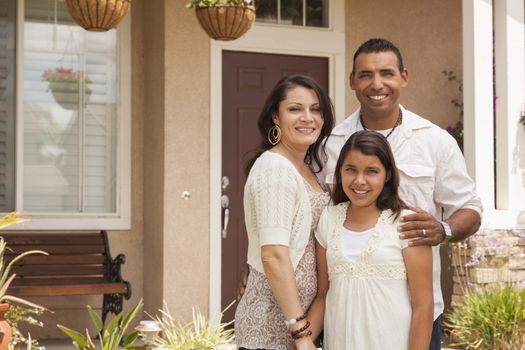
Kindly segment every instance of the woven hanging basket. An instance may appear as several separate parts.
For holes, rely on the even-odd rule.
[[[254,6],[218,5],[207,7],[196,7],[196,16],[202,27],[210,37],[216,40],[229,41],[237,39],[247,32],[251,27],[255,19],[255,10]]]
[[[65,0],[70,14],[77,24],[89,31],[100,32],[105,32],[115,27],[124,17],[128,10],[131,0]]]

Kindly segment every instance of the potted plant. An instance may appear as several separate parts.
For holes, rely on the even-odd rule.
[[[155,344],[162,349],[171,350],[192,350],[196,349],[209,350],[224,350],[235,349],[234,338],[234,331],[230,326],[234,320],[227,323],[221,323],[221,319],[225,310],[216,314],[211,318],[207,319],[195,308],[192,309],[193,319],[191,323],[183,324],[175,320],[169,311],[166,304],[163,310],[159,310],[162,316],[156,316],[156,320],[162,330],[162,334],[155,337]],[[232,303],[226,309],[234,304]]]
[[[77,24],[84,28],[85,30],[97,32],[104,32],[117,26],[120,21],[124,18],[130,5],[130,0],[87,0],[83,1],[71,0],[65,0],[67,5],[68,11]]]
[[[12,330],[12,340],[9,347],[9,350],[13,350],[22,349],[23,344],[29,349],[32,347],[39,350],[43,350],[45,348],[39,345],[39,340],[30,338],[30,334],[26,335],[22,334],[20,329],[23,324],[24,328],[30,326],[43,328],[43,322],[36,318],[40,316],[44,313],[43,309],[12,304],[6,314],[6,318]]]
[[[197,18],[200,24],[210,37],[216,40],[228,41],[237,39],[246,33],[251,27],[255,19],[255,9],[252,0],[192,0],[185,6],[188,8],[195,8]]]
[[[42,254],[47,255],[46,252],[38,250],[31,250],[17,255],[12,258],[10,262],[6,264],[5,255],[8,248],[4,239],[0,236],[0,337],[0,349],[7,349],[7,345],[12,341],[12,333],[10,325],[5,318],[5,314],[9,309],[9,303],[17,303],[40,309],[45,309],[43,306],[30,302],[24,299],[6,294],[10,285],[16,276],[16,273],[11,274],[11,269],[16,263],[18,261],[28,255],[35,254]],[[13,212],[0,219],[0,229],[23,222],[24,220],[18,217],[18,213]]]
[[[60,104],[64,109],[73,110],[78,109],[78,103],[71,103],[71,95],[73,94],[79,96],[82,81],[86,85],[85,92],[85,99],[84,103],[86,104],[92,91],[86,86],[92,82],[86,75],[85,77],[82,71],[61,67],[58,68],[45,70],[42,75],[42,80],[48,82],[48,89],[52,94],[56,102]]]

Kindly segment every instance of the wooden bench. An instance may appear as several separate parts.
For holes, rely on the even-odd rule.
[[[7,243],[6,262],[10,261],[14,255],[30,250],[43,250],[50,255],[29,255],[17,262],[12,271],[17,275],[13,282],[8,290],[8,294],[23,297],[50,296],[99,295],[103,295],[102,316],[103,321],[109,312],[116,314],[122,311],[123,303],[123,298],[129,299],[131,295],[131,284],[121,278],[121,264],[125,263],[125,255],[119,254],[115,259],[111,258],[106,231],[78,232],[3,232],[2,235]]]

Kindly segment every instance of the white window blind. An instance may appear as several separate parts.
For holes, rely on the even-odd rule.
[[[5,212],[13,210],[15,206],[15,170],[16,166],[15,159],[15,107],[16,103],[15,96],[15,40],[16,0],[4,1],[0,1],[0,211]]]
[[[70,17],[63,1],[55,0],[25,0],[24,45],[23,148],[23,207],[25,212],[42,213],[116,213],[117,179],[117,78],[116,63],[117,39],[115,30],[104,33],[90,33],[77,26]]]

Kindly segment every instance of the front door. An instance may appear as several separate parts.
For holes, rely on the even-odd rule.
[[[223,51],[222,62],[222,166],[223,177],[222,190],[223,235],[222,244],[222,310],[236,298],[240,274],[246,265],[247,242],[243,211],[243,191],[246,177],[245,166],[251,151],[257,148],[260,142],[260,137],[257,127],[258,115],[269,93],[281,77],[293,74],[302,74],[312,76],[323,88],[328,89],[328,58]],[[234,307],[225,313],[223,321],[231,321],[234,317]]]

